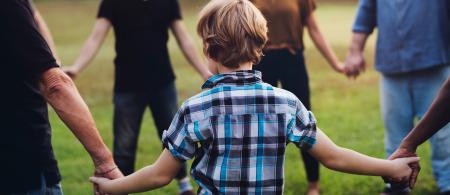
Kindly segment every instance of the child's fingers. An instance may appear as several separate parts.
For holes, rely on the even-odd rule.
[[[408,158],[404,158],[405,162],[409,164],[411,163],[415,163],[419,162],[420,158],[421,157],[406,157]]]
[[[89,178],[90,182],[97,184],[101,183],[102,182],[106,181],[109,179],[98,177],[94,177],[96,176],[92,177]]]

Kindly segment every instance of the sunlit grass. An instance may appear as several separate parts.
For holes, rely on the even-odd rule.
[[[360,78],[356,81],[350,80],[332,71],[314,47],[306,37],[306,52],[307,64],[310,75],[312,92],[312,106],[320,127],[339,145],[353,149],[372,156],[383,158],[383,127],[380,116],[378,92],[378,74],[371,68]],[[36,4],[47,21],[55,38],[60,57],[65,65],[70,65],[77,56],[95,21],[98,2],[94,1],[70,2],[51,1]],[[103,137],[108,145],[112,145],[112,100],[114,44],[112,31],[103,47],[91,66],[77,78],[76,83],[83,96],[88,103]],[[53,129],[53,145],[63,177],[62,183],[65,194],[89,194],[92,189],[87,180],[93,170],[92,164],[87,154],[68,129],[58,119],[52,111],[51,118]],[[350,37],[352,20],[356,7],[352,4],[323,4],[319,3],[316,14],[323,32],[330,41],[340,58],[345,57],[347,47]],[[357,176],[334,172],[321,167],[321,185],[323,194],[335,195],[340,194],[377,194],[383,187],[383,183],[380,178]],[[180,101],[200,91],[201,80],[192,68],[188,64],[172,37],[169,44],[171,57],[177,77],[177,85]],[[159,155],[160,144],[149,112],[146,112],[139,143],[137,167],[142,167],[153,162]],[[297,147],[289,146],[286,159],[286,173],[285,194],[304,194],[306,187],[306,180],[302,162]],[[437,191],[432,177],[429,159],[429,147],[425,146],[420,149],[423,167],[416,190],[416,194],[429,194]],[[182,1],[184,21],[200,47],[200,42],[195,33],[196,15],[201,6],[201,2],[193,4]],[[177,189],[175,182],[168,186],[149,194],[175,194]],[[373,62],[373,38],[367,47],[367,62]]]

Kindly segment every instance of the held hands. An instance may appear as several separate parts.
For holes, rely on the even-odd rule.
[[[95,194],[97,195],[101,195],[106,194],[113,195],[115,194],[113,188],[114,184],[114,180],[109,179],[109,178],[94,176],[95,177],[90,177],[89,181],[90,180],[96,187],[96,191]]]
[[[421,169],[418,160],[417,162],[413,162],[408,165],[412,169],[412,173],[411,173],[408,181],[402,181],[397,178],[389,178],[385,177],[383,178],[385,182],[393,183],[397,183],[398,184],[402,183],[409,186],[412,189],[414,187],[417,180],[418,175]],[[400,147],[387,159],[392,160],[407,157],[415,157],[417,156],[415,150],[406,148]]]
[[[386,182],[398,184],[404,186],[406,186],[411,183],[412,180],[416,180],[413,178],[415,174],[415,169],[413,168],[416,163],[417,165],[419,161],[419,157],[405,157],[403,158],[398,158],[391,160],[392,166],[393,171],[389,177],[383,177],[383,178]]]
[[[94,190],[96,195],[105,194],[105,191],[101,190],[104,189],[97,185],[98,184],[91,179],[94,178],[102,178],[102,179],[110,181],[110,179],[115,179],[124,177],[120,170],[119,170],[114,162],[108,162],[97,166],[96,166],[94,175],[95,176],[90,178],[91,182],[95,183],[94,184]]]
[[[345,62],[344,71],[343,71],[349,79],[350,78],[356,79],[359,75],[360,74],[364,72],[366,68],[366,63],[362,52],[360,51],[350,51],[347,55]]]

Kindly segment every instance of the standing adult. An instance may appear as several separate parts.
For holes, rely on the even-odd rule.
[[[276,87],[279,81],[280,81],[283,88],[295,94],[302,102],[309,111],[311,109],[309,84],[303,52],[304,48],[303,37],[303,28],[307,28],[310,36],[316,46],[325,58],[334,69],[339,72],[343,72],[343,67],[329,45],[324,38],[319,28],[313,13],[316,7],[314,0],[251,0],[261,11],[268,21],[268,30],[269,41],[264,50],[265,55],[262,60],[255,68],[261,71],[264,75],[263,80]],[[319,162],[311,156],[306,151],[301,151],[309,183],[308,194],[319,194]]]
[[[0,143],[0,153],[2,157],[0,164],[2,175],[0,179],[0,194],[47,194],[54,195],[63,194],[59,183],[61,179],[51,144],[51,128],[49,122],[46,101],[50,104],[64,123],[68,126],[89,153],[94,163],[96,175],[104,175],[113,179],[123,176],[113,161],[111,153],[103,142],[98,132],[90,112],[78,92],[72,81],[59,67],[55,60],[49,47],[39,31],[36,23],[33,17],[34,13],[28,0],[5,0],[0,7],[0,25],[2,29],[0,33],[0,57],[3,70],[0,79],[2,110],[0,117],[2,139]]]
[[[381,73],[381,107],[385,129],[385,148],[388,157],[397,149],[401,141],[413,127],[415,118],[421,118],[427,110],[441,86],[450,74],[450,22],[449,1],[445,0],[429,1],[413,0],[407,1],[397,0],[391,1],[361,0],[353,29],[352,41],[346,62],[346,68],[349,76],[357,76],[366,66],[363,54],[363,50],[367,39],[374,29],[378,27],[378,33],[375,68]],[[450,191],[450,132],[450,127],[446,126],[430,139],[432,150],[432,167],[438,186],[442,192]],[[388,194],[398,192],[388,185],[384,191]]]
[[[160,138],[163,131],[168,128],[178,108],[177,94],[174,81],[175,77],[172,69],[167,47],[168,35],[168,30],[171,29],[178,43],[188,60],[201,75],[205,79],[209,78],[211,74],[198,55],[197,50],[182,21],[178,0],[102,0],[93,31],[81,51],[80,55],[72,67],[67,70],[68,74],[74,77],[91,62],[99,49],[111,26],[114,28],[116,45],[115,72],[114,103],[114,146],[113,150],[114,158],[120,169],[126,175],[133,173],[134,169],[137,144],[142,119],[145,109],[150,107]],[[190,194],[192,189],[184,166],[176,177],[179,182],[180,192]]]

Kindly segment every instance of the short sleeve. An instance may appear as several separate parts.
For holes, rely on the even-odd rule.
[[[170,21],[174,21],[177,20],[182,19],[182,17],[181,10],[179,5],[178,0],[168,0],[171,2],[170,9]]]
[[[355,16],[355,21],[352,28],[353,32],[358,32],[362,33],[371,34],[376,26],[377,25],[376,16],[377,9],[376,2],[375,0],[360,0],[359,3],[356,18]]]
[[[308,17],[313,13],[316,8],[316,5],[315,0],[300,0],[301,14],[301,16],[304,23]]]
[[[197,143],[194,142],[190,136],[187,130],[187,125],[185,122],[185,117],[183,106],[177,113],[172,122],[168,130],[164,130],[162,137],[162,141],[165,148],[169,150],[174,157],[179,160],[184,161],[194,158],[197,150]]]
[[[0,39],[3,45],[2,47],[6,47],[11,59],[18,65],[17,69],[28,75],[35,76],[39,75],[50,68],[59,67],[56,63],[56,61],[47,43],[38,30],[34,17],[32,9],[28,1],[7,0],[2,2],[2,5],[0,9],[0,25],[2,29],[0,32]]]
[[[297,145],[297,147],[308,150],[315,144],[316,140],[316,130],[317,132],[316,124],[316,120],[312,112],[308,111],[298,99],[297,104],[297,109],[295,119],[291,121],[290,127],[288,133],[288,140],[293,143]]]
[[[100,4],[97,16],[97,18],[105,18],[109,20],[110,21],[112,21],[113,13],[113,11],[112,0],[102,0]]]

